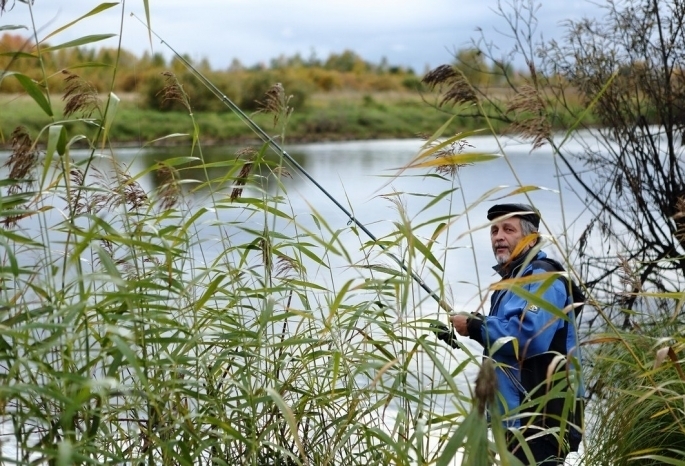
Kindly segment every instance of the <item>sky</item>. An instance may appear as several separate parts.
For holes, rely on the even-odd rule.
[[[389,65],[409,67],[420,73],[452,61],[456,50],[466,48],[481,35],[478,28],[505,52],[513,43],[501,33],[507,29],[504,21],[496,12],[499,0],[149,0],[151,25],[155,33],[180,53],[189,55],[195,62],[207,58],[214,69],[226,69],[235,58],[245,66],[268,63],[275,58],[299,54],[306,59],[314,55],[323,60],[331,54],[351,50],[367,61],[379,64],[384,57]],[[89,46],[117,47],[120,35],[123,48],[140,56],[146,51],[171,57],[171,52],[155,37],[150,44],[146,28],[138,19],[145,20],[144,0],[126,0],[103,12],[85,19],[50,38],[49,43],[55,45],[93,34],[117,34],[112,38]],[[7,0],[7,11],[0,16],[0,31],[7,26],[25,26],[29,28],[8,31],[28,35],[32,25],[31,11],[41,39],[50,33],[86,14],[103,2],[87,0],[35,0],[31,9],[25,0]],[[597,15],[599,10],[595,3],[584,0],[542,0],[537,13],[539,23],[537,33],[549,38],[560,35],[560,26],[565,20]],[[527,0],[501,0],[502,8],[509,13],[511,2],[529,4]]]

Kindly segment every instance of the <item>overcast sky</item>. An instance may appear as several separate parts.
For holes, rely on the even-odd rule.
[[[289,56],[299,53],[306,59],[313,54],[320,58],[351,49],[367,61],[379,63],[384,56],[390,65],[408,66],[421,73],[438,65],[451,62],[455,50],[467,47],[471,39],[478,37],[477,27],[504,48],[511,44],[497,31],[506,29],[502,19],[495,13],[498,0],[149,0],[152,29],[180,53],[187,54],[195,60],[207,58],[215,69],[226,69],[234,58],[247,66],[264,63],[282,55]],[[143,0],[127,0],[104,12],[79,22],[48,41],[54,45],[92,34],[114,33],[118,37],[97,44],[116,47],[120,28],[123,21],[122,46],[140,56],[145,50],[171,55],[158,40],[148,41],[146,28],[131,13],[144,20]],[[40,38],[87,13],[102,2],[86,0],[35,0],[32,9]],[[548,37],[559,35],[559,25],[567,19],[596,15],[599,9],[587,0],[543,1],[538,13],[540,23],[538,31]],[[15,7],[0,16],[0,26],[18,25],[31,26],[31,18],[28,5],[18,0],[7,0],[7,8]]]

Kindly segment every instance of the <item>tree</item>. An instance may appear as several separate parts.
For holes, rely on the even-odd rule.
[[[460,70],[469,82],[475,85],[483,85],[488,79],[489,70],[486,61],[485,57],[479,49],[475,48],[459,50],[456,54],[456,62],[455,67]]]
[[[551,44],[543,56],[550,72],[562,75],[570,86],[558,90],[577,89],[587,105],[594,96],[601,95],[594,112],[602,126],[597,131],[606,149],[600,153],[588,146],[578,159],[598,175],[588,193],[588,200],[598,207],[597,222],[620,234],[612,234],[629,264],[636,264],[637,268],[632,276],[636,279],[627,290],[630,294],[618,300],[623,308],[630,311],[640,309],[637,293],[644,290],[667,292],[681,290],[685,266],[685,169],[683,164],[681,143],[685,134],[685,77],[682,73],[685,56],[685,1],[635,0],[619,4],[608,2],[604,22],[588,19],[568,24],[568,41],[564,44]],[[604,268],[603,279],[620,270],[621,265]],[[625,313],[624,328],[629,326],[629,313]]]

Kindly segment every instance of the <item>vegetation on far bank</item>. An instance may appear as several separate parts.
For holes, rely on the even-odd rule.
[[[265,65],[245,67],[236,61],[226,70],[213,70],[206,60],[195,64],[223,93],[244,110],[252,114],[260,125],[268,127],[269,118],[257,113],[264,94],[270,86],[281,82],[290,98],[290,106],[294,109],[288,135],[290,142],[301,142],[361,139],[410,138],[433,132],[454,109],[441,105],[437,96],[414,70],[385,63],[376,64],[367,62],[350,50],[325,58],[280,57]],[[45,91],[65,98],[52,100],[56,115],[51,118],[30,102],[21,81],[8,76],[0,82],[0,143],[7,148],[9,136],[18,123],[33,131],[62,117],[70,83],[80,80],[82,89],[98,95],[110,88],[122,98],[120,114],[111,131],[111,140],[118,144],[139,144],[173,133],[189,132],[185,110],[177,101],[165,98],[161,91],[169,74],[173,74],[188,95],[191,108],[206,140],[216,142],[240,143],[253,137],[249,129],[217,98],[190,73],[178,59],[167,60],[160,54],[136,56],[126,51],[80,47],[51,49],[46,43],[41,57],[47,78],[40,78],[40,67],[36,67],[35,46],[21,36],[5,33],[0,39],[0,68],[13,70],[35,80]],[[456,65],[471,82],[487,87],[492,95],[506,94],[504,78],[473,49],[458,52]],[[453,132],[485,127],[486,123],[475,108],[466,110],[451,122]],[[571,125],[572,119],[567,112],[555,117],[555,128],[564,129]],[[493,118],[494,131],[508,132],[509,124]],[[525,81],[525,75],[507,67],[514,81]],[[112,83],[112,65],[117,58],[117,71]]]
[[[416,93],[406,92],[381,92],[365,93],[349,91],[325,94],[320,93],[310,96],[308,104],[302,109],[296,108],[292,115],[287,142],[306,142],[401,138],[413,138],[432,133],[436,127],[442,125],[449,114],[432,106]],[[139,145],[175,133],[188,133],[192,130],[185,113],[178,111],[162,111],[139,105],[142,98],[139,94],[124,94],[118,110],[119,116],[112,126],[111,139],[114,145]],[[50,118],[26,95],[0,94],[0,147],[9,148],[9,136],[18,124],[35,133],[50,122]],[[254,139],[254,133],[228,108],[221,109],[195,112],[195,117],[206,143],[242,143]],[[454,118],[449,129],[453,132],[465,131],[485,127],[484,118],[477,116],[462,115]],[[272,125],[273,117],[252,111],[250,116],[267,131]],[[496,132],[503,133],[509,130],[510,124],[494,120],[493,125]],[[569,113],[568,117],[558,120],[557,129],[563,130],[572,124],[572,119]],[[54,103],[57,112],[63,112],[63,100]],[[171,139],[159,143],[172,144],[179,140]],[[86,123],[76,122],[77,127],[86,128]]]

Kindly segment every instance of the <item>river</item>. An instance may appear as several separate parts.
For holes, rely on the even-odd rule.
[[[488,232],[478,228],[486,223],[486,211],[497,202],[531,202],[541,211],[543,219],[542,232],[557,240],[562,248],[546,248],[550,255],[559,259],[568,252],[587,225],[590,217],[585,206],[573,189],[577,187],[557,164],[548,145],[532,152],[529,144],[503,139],[504,152],[493,137],[472,137],[468,141],[472,146],[471,151],[502,154],[502,158],[462,167],[455,180],[437,178],[427,168],[399,171],[417,155],[423,142],[419,140],[394,140],[321,143],[286,146],[286,150],[327,192],[350,212],[378,238],[395,229],[393,223],[402,220],[392,200],[400,201],[414,225],[451,213],[456,217],[448,229],[437,241],[445,268],[446,283],[451,287],[449,300],[456,307],[472,312],[480,304],[482,296],[479,292],[496,279],[491,268],[493,264]],[[302,225],[314,228],[309,214],[315,210],[330,226],[332,230],[348,229],[349,218],[317,187],[294,169],[288,169],[292,177],[283,177],[289,205],[282,210],[295,215]],[[149,150],[140,160],[150,160],[188,155],[187,149],[165,148]],[[233,156],[237,148],[213,147],[204,150],[204,157],[210,162]],[[455,191],[424,213],[419,211],[428,203],[428,197],[451,189]],[[352,234],[341,234],[341,242],[351,250],[359,250],[359,238]],[[415,234],[427,241],[433,233],[437,223],[415,230]],[[519,185],[540,187],[526,195],[505,196],[517,189]],[[259,231],[262,227],[259,220],[250,225]],[[564,150],[573,151],[574,147],[566,145]],[[210,176],[220,176],[216,169]],[[391,264],[390,259],[378,259]]]

